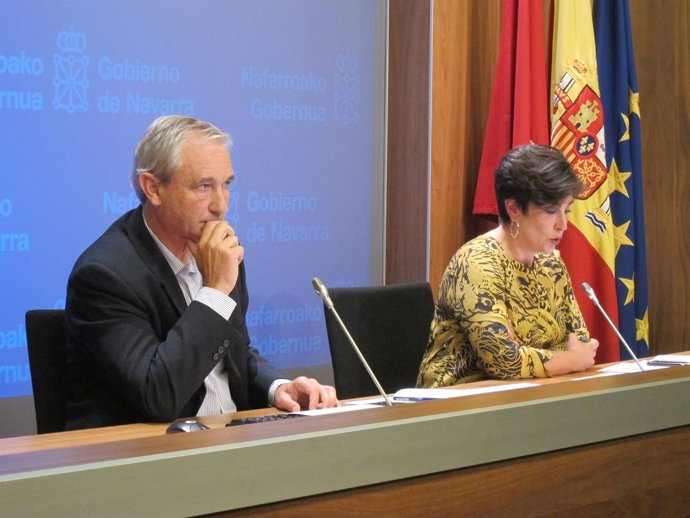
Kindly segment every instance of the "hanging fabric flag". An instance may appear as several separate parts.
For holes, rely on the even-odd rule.
[[[548,89],[548,68],[544,48],[544,22],[542,0],[504,0],[502,6],[502,22],[497,65],[484,141],[473,210],[474,214],[497,214],[494,186],[494,172],[502,156],[514,146],[528,143],[549,144]]]
[[[551,82],[552,88],[551,145],[561,150],[585,186],[583,193],[571,206],[570,223],[559,248],[572,280],[575,294],[591,334],[601,342],[596,358],[598,363],[620,360],[619,342],[617,336],[582,290],[581,284],[586,281],[593,287],[602,306],[614,323],[618,326],[618,311],[615,279],[616,255],[615,229],[611,217],[610,196],[612,184],[607,173],[605,152],[604,111],[600,97],[591,0],[555,0]]]
[[[600,90],[605,113],[606,157],[608,180],[611,186],[610,203],[615,245],[615,269],[618,304],[619,325],[621,333],[637,356],[648,355],[648,305],[645,237],[644,232],[639,98],[630,22],[628,0],[596,0],[594,15]],[[620,356],[629,357],[628,351],[623,348]]]

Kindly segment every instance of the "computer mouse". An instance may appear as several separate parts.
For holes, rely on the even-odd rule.
[[[209,427],[195,420],[191,419],[187,419],[174,422],[166,429],[166,434],[175,433],[186,432],[190,432],[209,429]]]

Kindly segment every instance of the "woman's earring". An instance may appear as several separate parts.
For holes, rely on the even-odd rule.
[[[518,221],[517,220],[513,220],[511,221],[510,230],[510,234],[511,238],[515,239],[518,235],[520,230],[520,226]]]

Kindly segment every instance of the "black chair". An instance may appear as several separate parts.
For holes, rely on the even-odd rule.
[[[30,365],[37,430],[38,434],[63,431],[65,424],[65,412],[67,401],[66,364],[66,334],[64,321],[65,315],[65,310],[29,310],[25,316],[29,361]]]
[[[371,287],[331,288],[329,293],[335,308],[386,393],[393,393],[399,389],[414,387],[423,353],[427,343],[434,310],[433,297],[429,282]],[[333,367],[335,385],[339,398],[344,399],[378,394],[375,384],[371,380],[337,321],[330,311],[324,307],[327,332]]]

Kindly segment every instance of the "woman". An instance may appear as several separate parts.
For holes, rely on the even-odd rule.
[[[488,378],[502,379],[544,377],[585,370],[593,365],[598,341],[590,338],[574,295],[567,270],[556,249],[567,226],[569,207],[583,186],[559,150],[545,146],[531,144],[513,148],[503,157],[495,174],[495,186],[500,224],[493,230],[468,242],[458,250],[445,271],[440,287],[428,345],[421,363],[417,387],[440,387]]]

